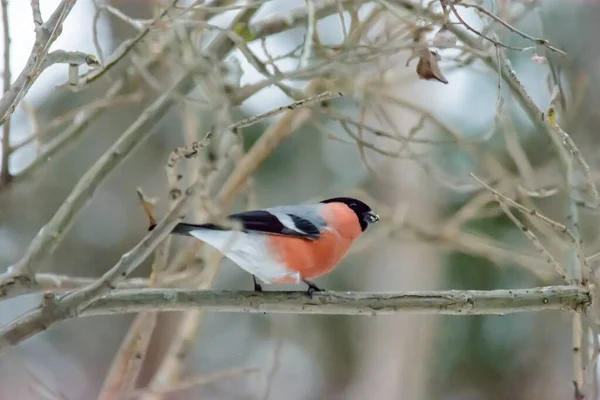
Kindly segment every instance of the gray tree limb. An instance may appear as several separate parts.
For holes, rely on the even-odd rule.
[[[46,22],[41,24],[41,18],[38,1],[32,1],[34,20],[36,27],[36,39],[25,67],[21,72],[15,81],[5,93],[0,100],[0,125],[4,124],[7,119],[14,111],[17,105],[26,94],[46,66],[45,59],[51,46],[61,33],[63,23],[66,18],[75,4],[77,0],[62,0],[50,17]]]
[[[61,306],[61,300],[54,301],[52,293],[45,295],[40,307],[29,314],[0,328],[0,352],[18,344],[58,322],[78,317],[130,313],[148,311],[179,311],[194,308],[202,308],[210,311],[229,312],[318,314],[357,315],[376,316],[374,315],[409,313],[462,315],[503,314],[549,310],[566,310],[582,312],[591,304],[591,295],[588,290],[579,286],[551,286],[525,289],[480,291],[474,290],[420,291],[392,293],[330,292],[315,292],[311,298],[304,292],[265,291],[260,293],[249,291],[174,289],[125,289],[107,293],[93,301],[85,308],[67,310]],[[157,240],[162,233],[152,232],[147,240]]]

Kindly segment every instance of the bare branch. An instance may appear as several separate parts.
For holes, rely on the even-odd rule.
[[[105,110],[96,108],[87,111],[82,115],[67,129],[51,142],[35,160],[16,176],[15,179],[23,179],[40,166],[50,157],[51,157],[82,134],[87,126]],[[290,29],[295,28],[306,20],[306,11],[303,7],[292,11],[293,18],[280,17],[276,18],[271,18],[257,22],[248,28],[252,32],[252,39],[258,39]],[[127,87],[126,83],[140,72],[136,67],[126,69],[126,76],[115,81],[104,96],[108,99],[118,95]],[[231,103],[239,104],[249,97],[270,84],[270,82],[263,82],[258,85],[251,85],[240,89],[239,93],[234,94],[235,98]],[[147,69],[155,66],[163,59],[164,53],[169,47],[169,40],[162,46],[142,68]],[[317,17],[321,18],[335,12],[335,1],[329,0],[317,9]],[[221,49],[226,49],[222,46],[232,46],[228,42],[221,40],[218,43],[214,41],[213,49],[217,50],[215,54],[221,54],[220,58],[224,56]],[[239,26],[247,26],[247,23],[242,21]],[[102,69],[97,69],[94,73],[99,73]],[[85,75],[85,79],[92,77]],[[250,7],[244,5],[245,9]],[[246,22],[250,18],[245,18]]]
[[[44,69],[46,57],[51,46],[61,33],[63,23],[66,18],[75,4],[77,0],[62,0],[48,20],[39,27],[36,31],[36,39],[25,67],[14,82],[0,100],[0,124],[4,124],[15,109],[18,104],[28,91]],[[39,6],[37,0],[32,3],[34,17],[36,26],[38,22],[39,12]]]
[[[3,80],[3,93],[6,94],[10,88],[11,80],[10,54],[11,46],[8,12],[8,0],[2,0],[1,4],[2,10],[3,35],[4,39]],[[2,152],[1,154],[2,160],[0,168],[0,185],[6,185],[12,178],[10,171],[10,120],[9,118],[3,126],[2,148]]]
[[[229,129],[233,130],[249,126],[286,111],[293,110],[325,101],[337,97],[344,96],[339,92],[337,93],[326,92],[300,100],[285,106],[279,107],[256,116],[253,116],[230,125]],[[170,183],[170,187],[176,187],[177,177],[175,170],[179,161],[183,158],[190,158],[196,156],[200,150],[208,145],[214,132],[208,132],[203,139],[175,149],[170,156],[167,165],[167,175]]]
[[[89,303],[87,307],[78,311],[64,309],[65,299],[58,300],[50,312],[43,312],[41,307],[25,316],[0,328],[0,353],[18,344],[58,322],[77,317],[118,314],[149,311],[179,311],[187,309],[202,308],[209,311],[230,312],[316,314],[343,315],[364,315],[369,316],[405,313],[461,315],[504,314],[530,311],[559,310],[584,311],[591,303],[590,293],[588,289],[575,286],[553,286],[526,289],[479,291],[421,291],[398,293],[319,292],[310,297],[304,292],[211,291],[205,290],[165,289],[125,290],[111,292],[96,300]]]
[[[34,24],[36,32],[41,28],[43,24],[43,20],[41,14],[39,2],[39,0],[31,0],[31,5],[33,17]]]
[[[550,310],[563,310],[582,311],[591,303],[589,290],[574,286],[550,286],[527,289],[481,291],[418,291],[401,293],[321,292],[310,297],[304,292],[285,292],[267,291],[258,293],[251,291],[215,291],[172,289],[118,290],[100,298],[84,311],[82,315],[104,315],[116,313],[145,311],[152,310],[169,311],[200,307],[209,311],[232,312],[314,314],[357,315],[375,315],[404,313],[466,315],[496,314],[501,315],[518,312]]]
[[[97,298],[115,288],[114,283],[119,279],[125,278],[139,266],[162,241],[176,224],[182,213],[182,209],[188,201],[190,196],[194,193],[199,182],[195,182],[186,191],[176,202],[160,223],[150,232],[130,251],[124,254],[118,262],[99,279],[88,285],[66,294],[53,303],[51,309],[42,305],[3,327],[9,330],[8,337],[16,335],[25,339],[43,330],[47,329],[49,325],[59,320],[76,316],[79,314]],[[0,352],[5,344],[10,344],[12,340],[4,341],[0,336]]]
[[[133,38],[122,42],[113,53],[108,56],[104,63],[103,67],[94,70],[80,77],[73,82],[69,81],[66,85],[73,90],[77,91],[83,89],[106,73],[127,55],[131,52],[131,51],[168,12],[179,0],[171,0],[171,2],[143,29]]]
[[[199,387],[219,381],[233,378],[247,374],[256,373],[260,371],[260,368],[249,367],[244,368],[237,368],[213,373],[206,375],[201,375],[193,377],[173,383],[166,388],[148,389],[139,389],[132,393],[131,397],[137,397],[147,395],[165,395],[191,388]]]
[[[32,280],[28,280],[22,276],[15,276],[9,273],[0,274],[0,298],[7,299],[21,295],[50,291],[59,293],[89,285],[97,281],[99,277],[83,277],[42,273],[36,274]],[[190,272],[171,273],[166,276],[160,278],[160,285],[157,287],[171,287],[176,285],[189,279]],[[143,278],[131,278],[114,283],[116,287],[121,289],[142,288],[150,287],[150,283],[149,279]]]
[[[43,68],[46,68],[54,64],[61,63],[80,66],[79,65],[85,64],[91,67],[99,66],[99,63],[95,56],[85,53],[77,51],[71,51],[57,50],[48,54],[44,60]]]
[[[78,214],[100,184],[133,149],[140,144],[150,131],[156,120],[162,117],[169,109],[172,103],[172,92],[186,91],[193,82],[191,70],[179,76],[169,90],[152,103],[140,116],[98,160],[86,173],[80,180],[49,222],[41,229],[31,243],[22,259],[15,265],[15,274],[31,275],[33,271],[40,267],[40,263],[51,253],[69,228],[73,220]]]
[[[146,349],[150,341],[157,319],[157,314],[154,312],[144,312],[137,315],[132,323],[129,331],[112,363],[108,373],[104,381],[98,400],[109,400],[121,398],[125,395],[133,390],[146,355]]]
[[[533,42],[537,45],[543,46],[547,48],[552,51],[556,52],[564,56],[566,56],[565,52],[555,47],[551,46],[547,39],[536,38],[531,36],[519,30],[505,21],[478,4],[474,4],[462,2],[457,2],[456,5],[467,8],[473,8],[489,17],[495,21],[499,23],[511,31],[525,39],[529,40]]]

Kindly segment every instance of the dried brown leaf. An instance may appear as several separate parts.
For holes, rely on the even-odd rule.
[[[438,53],[432,51],[428,51],[421,55],[419,59],[419,63],[417,65],[416,72],[420,79],[429,80],[436,80],[445,84],[448,84],[448,81],[443,74],[439,66],[438,61],[441,59]]]

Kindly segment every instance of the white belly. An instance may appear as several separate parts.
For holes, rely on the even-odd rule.
[[[269,256],[269,250],[264,236],[259,234],[247,233],[236,231],[223,231],[203,230],[199,230],[191,231],[190,234],[198,239],[203,241],[220,251],[224,256],[249,273],[255,276],[265,283],[269,284],[276,280],[282,279],[286,277],[292,277],[296,282],[300,283],[300,274],[287,269],[284,264],[276,260]]]

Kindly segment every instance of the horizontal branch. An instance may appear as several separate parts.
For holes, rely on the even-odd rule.
[[[0,299],[3,300],[22,295],[44,292],[53,292],[57,294],[64,292],[97,282],[100,277],[88,277],[42,273],[35,274],[33,279],[29,279],[25,276],[14,275],[9,272],[0,274]],[[148,278],[129,278],[114,283],[114,286],[119,289],[141,289],[150,287],[150,282]],[[182,282],[190,278],[190,274],[185,272],[174,274],[172,273],[167,276],[160,278],[160,287],[175,287]]]
[[[479,291],[475,290],[421,291],[390,293],[346,292],[315,292],[311,298],[304,292],[292,292],[270,291],[261,292],[247,291],[175,289],[136,289],[116,290],[92,301],[83,309],[75,310],[62,305],[60,300],[56,301],[50,292],[43,297],[49,301],[43,301],[40,307],[0,328],[0,353],[47,329],[55,323],[78,317],[142,312],[147,311],[178,311],[195,308],[201,308],[209,311],[232,312],[358,315],[374,315],[409,313],[465,315],[498,315],[530,311],[559,310],[584,311],[591,303],[591,295],[587,289],[576,286],[551,286],[526,289]]]
[[[95,315],[118,314],[145,311],[177,311],[192,308],[202,308],[209,311],[266,313],[365,315],[411,313],[467,315],[490,314],[504,314],[529,311],[554,310],[568,310],[581,311],[591,302],[588,290],[575,286],[551,286],[527,289],[479,291],[475,290],[421,291],[390,293],[348,292],[318,292],[309,297],[306,292],[288,291],[267,291],[263,292],[222,290],[218,291],[178,289],[131,289],[115,291],[100,298],[83,311],[83,315]]]
[[[77,51],[71,51],[57,50],[48,54],[44,60],[43,69],[47,68],[52,65],[60,63],[67,64],[77,65],[81,65],[85,64],[91,67],[96,67],[100,65],[98,61],[94,56],[90,54]]]

